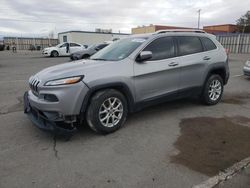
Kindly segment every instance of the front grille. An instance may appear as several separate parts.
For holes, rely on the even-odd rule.
[[[40,81],[38,78],[34,77],[32,77],[29,82],[29,85],[33,93],[36,95],[38,94],[38,88]]]

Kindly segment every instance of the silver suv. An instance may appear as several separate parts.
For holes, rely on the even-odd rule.
[[[87,60],[82,60],[72,63],[67,63],[47,68],[36,74],[29,79],[30,91],[26,92],[24,96],[25,106],[25,111],[36,126],[42,129],[54,132],[58,134],[72,133],[76,130],[76,126],[85,122],[96,132],[105,134],[113,132],[120,128],[124,123],[129,112],[134,112],[146,106],[157,103],[190,96],[199,96],[205,104],[210,105],[217,104],[221,99],[223,91],[223,86],[227,83],[229,76],[228,59],[224,49],[214,36],[199,30],[166,30],[151,34],[137,35],[133,35],[129,37],[115,42],[97,53]]]

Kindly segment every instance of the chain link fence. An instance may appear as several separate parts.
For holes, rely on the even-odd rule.
[[[39,38],[32,38],[14,37],[4,37],[3,39],[5,47],[6,48],[9,46],[10,49],[12,45],[16,46],[17,50],[39,50],[50,46],[54,46],[58,44],[58,39]]]

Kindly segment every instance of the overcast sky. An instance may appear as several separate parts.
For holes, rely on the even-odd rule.
[[[77,30],[94,31],[96,28],[113,29],[113,32],[117,32],[130,33],[132,27],[136,27],[139,25],[157,24],[190,27],[197,27],[197,10],[201,8],[201,26],[206,25],[231,23],[232,25],[242,15],[246,13],[250,6],[249,0],[0,0],[0,35],[11,36],[47,36],[49,32],[53,31],[56,33],[69,30]]]

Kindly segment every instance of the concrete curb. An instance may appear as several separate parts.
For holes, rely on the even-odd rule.
[[[232,166],[227,169],[223,172],[221,172],[217,175],[213,177],[212,177],[198,185],[193,186],[192,188],[211,188],[217,185],[222,182],[227,180],[231,178],[243,169],[249,166],[250,166],[250,157],[249,157],[245,159],[237,163],[236,163]]]

